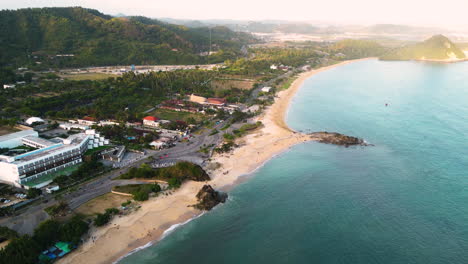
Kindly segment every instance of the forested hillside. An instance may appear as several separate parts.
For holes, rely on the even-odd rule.
[[[80,66],[130,64],[191,64],[213,62],[219,62],[237,55],[243,45],[254,42],[254,38],[247,34],[234,32],[224,27],[215,27],[211,29],[212,41],[212,50],[220,52],[211,56],[199,56],[200,53],[209,51],[210,33],[208,28],[190,28],[169,24],[143,17],[124,17],[116,18],[103,14],[96,10],[76,7],[72,8],[52,8],[9,10],[0,11],[0,65],[39,65],[60,67],[65,66]],[[74,56],[59,56],[65,54]]]
[[[442,35],[436,35],[423,42],[398,48],[381,57],[381,59],[386,60],[457,60],[466,58],[464,52],[446,37]]]
[[[347,39],[345,40],[339,41],[330,47],[331,51],[335,53],[341,53],[344,55],[344,59],[355,59],[367,57],[377,57],[383,54],[389,50],[375,41],[367,40],[361,40]]]

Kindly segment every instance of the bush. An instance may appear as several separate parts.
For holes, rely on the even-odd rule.
[[[131,204],[132,203],[131,200],[128,200],[120,205],[123,207],[125,207]]]
[[[84,217],[81,215],[75,215],[68,221],[60,226],[59,231],[60,229],[60,240],[70,242],[76,245],[80,242],[82,236],[87,232],[89,228],[88,224],[84,221],[83,222]]]
[[[110,208],[106,209],[104,214],[100,214],[99,212],[94,220],[94,225],[100,227],[98,226],[102,226],[106,224],[111,220],[112,216],[119,213],[120,211],[116,208]]]
[[[58,241],[60,237],[60,233],[58,232],[58,228],[60,225],[59,221],[53,220],[47,220],[38,225],[40,226],[38,226],[34,231],[33,238],[39,245],[44,245],[42,246],[47,247],[51,245],[56,241]]]
[[[145,201],[149,199],[149,193],[144,191],[140,191],[142,190],[135,192],[133,194],[133,198],[137,201]]]
[[[51,206],[44,209],[50,216],[55,217],[66,212],[69,208],[67,203],[63,201],[62,201],[57,204]]]
[[[18,233],[15,231],[9,228],[4,226],[0,226],[0,242],[11,239],[16,238],[18,237]]]
[[[110,221],[111,215],[109,214],[103,213],[105,214],[98,213],[95,219],[94,220],[94,225],[98,227],[102,226],[106,224]]]
[[[27,197],[28,199],[32,199],[36,197],[41,195],[42,194],[42,190],[34,188],[30,188],[27,193]]]
[[[0,263],[19,264],[32,264],[37,263],[38,256],[42,250],[41,246],[33,239],[30,236],[26,235],[21,237],[13,239],[11,243],[10,243],[2,250],[0,250]]]
[[[173,177],[175,178],[171,178],[168,180],[168,184],[169,188],[172,188],[176,189],[180,187],[182,183],[180,180],[180,179]]]
[[[235,137],[234,135],[229,133],[225,133],[223,136],[225,140],[232,141],[236,138]]]
[[[203,181],[210,180],[209,175],[198,165],[188,162],[179,162],[175,165],[170,167],[163,168],[153,169],[146,164],[143,165],[139,168],[134,168],[130,169],[127,173],[120,176],[119,179],[145,178],[158,179],[167,181],[172,178],[178,178],[181,184],[184,180]]]

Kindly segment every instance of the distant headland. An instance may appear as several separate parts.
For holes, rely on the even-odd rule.
[[[442,35],[436,35],[422,42],[401,47],[395,49],[384,55],[379,58],[382,60],[412,60],[423,61],[446,62],[455,62],[468,60],[465,54],[456,44],[446,37]]]

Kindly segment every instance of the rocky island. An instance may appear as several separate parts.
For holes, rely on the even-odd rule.
[[[397,48],[384,55],[379,58],[382,60],[407,60],[430,61],[451,62],[462,61],[466,60],[466,56],[464,52],[455,44],[451,40],[446,37],[442,35],[436,35],[422,42]]]
[[[214,190],[211,185],[204,185],[197,194],[196,197],[198,201],[198,202],[194,207],[200,210],[210,210],[214,207],[220,203],[224,203],[225,202],[227,198],[227,194]]]
[[[356,137],[349,136],[334,132],[315,132],[308,134],[311,136],[311,140],[313,140],[321,143],[330,144],[348,147],[351,146],[355,145],[366,146],[370,146],[364,140]]]

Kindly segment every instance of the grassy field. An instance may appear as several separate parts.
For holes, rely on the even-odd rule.
[[[108,208],[120,208],[121,204],[132,198],[128,197],[111,193],[108,193],[101,196],[95,198],[83,204],[75,210],[76,213],[80,213],[86,215],[91,215],[104,212]]]
[[[116,75],[101,73],[82,73],[80,74],[64,74],[59,76],[62,77],[62,78],[72,80],[101,80],[106,79],[110,77],[116,77]]]
[[[176,121],[180,120],[181,121],[186,121],[190,118],[194,118],[197,122],[201,121],[206,118],[206,116],[202,114],[186,112],[181,112],[164,109],[156,109],[150,113],[150,115],[155,116],[161,119],[165,120]]]
[[[217,79],[212,82],[213,87],[216,89],[223,89],[221,90],[235,88],[243,90],[248,90],[252,89],[254,84],[255,84],[255,81],[251,80],[244,80],[224,79]]]

